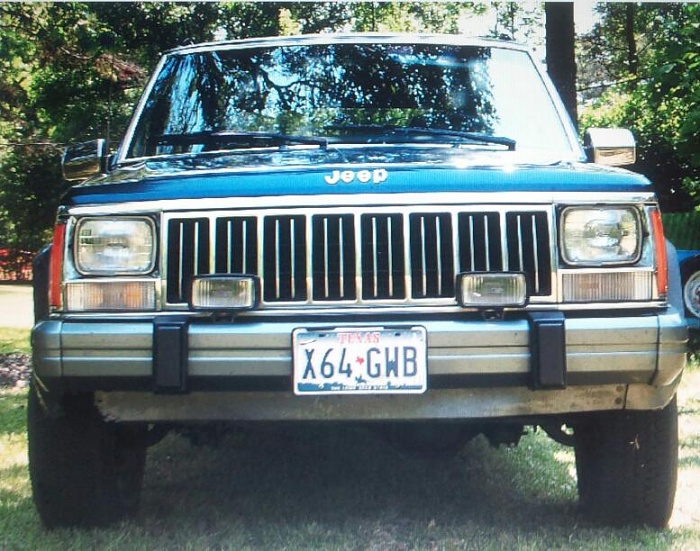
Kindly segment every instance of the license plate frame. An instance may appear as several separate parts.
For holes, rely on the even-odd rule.
[[[427,389],[427,330],[421,326],[341,327],[317,329],[298,328],[293,331],[292,338],[293,373],[293,390],[295,395],[346,395],[423,394]]]

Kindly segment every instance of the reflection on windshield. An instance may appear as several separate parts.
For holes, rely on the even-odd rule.
[[[393,127],[427,128],[502,137],[516,142],[518,149],[539,148],[569,151],[569,146],[561,123],[538,73],[526,53],[514,50],[446,45],[376,44],[332,44],[243,49],[224,49],[175,54],[167,58],[155,82],[135,131],[129,151],[129,157],[138,157],[200,151],[224,147],[252,147],[252,141],[227,145],[220,140],[196,140],[193,136],[222,132],[249,132],[328,138],[330,142],[344,142],[352,133],[352,143],[362,142],[361,128]],[[366,135],[366,143],[377,143],[377,131]],[[432,139],[439,142],[440,133],[435,133]],[[408,132],[404,140],[411,141]]]

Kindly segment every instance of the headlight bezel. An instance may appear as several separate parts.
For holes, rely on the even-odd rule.
[[[599,268],[630,267],[638,264],[642,258],[644,241],[647,231],[643,222],[643,217],[638,208],[632,205],[572,205],[564,207],[560,210],[558,219],[559,239],[559,255],[562,263],[569,268]],[[596,222],[595,216],[602,217],[610,216],[615,214],[630,215],[634,233],[636,237],[633,238],[634,248],[627,248],[628,252],[616,258],[611,258],[609,254],[602,253],[598,258],[584,258],[571,254],[575,246],[571,242],[577,237],[581,242],[587,238],[583,235],[572,236],[573,230],[567,230],[567,220],[570,215],[584,215],[587,211],[591,213],[590,219],[591,223]],[[615,222],[602,220],[601,225],[614,225]],[[628,234],[621,233],[619,242],[628,237]],[[589,246],[589,250],[597,248],[602,250],[606,247]],[[580,245],[579,250],[585,248]]]
[[[150,216],[118,216],[86,216],[78,219],[74,226],[72,244],[72,258],[75,271],[82,277],[99,277],[130,276],[143,277],[152,274],[156,268],[158,256],[158,248],[157,229],[155,221]],[[142,224],[150,238],[150,246],[144,241],[140,244],[150,247],[150,251],[140,253],[142,260],[132,267],[122,266],[107,268],[95,265],[95,261],[90,262],[81,253],[84,249],[85,245],[81,231],[90,224]],[[132,236],[139,237],[135,231],[128,239]],[[98,253],[92,253],[97,258]]]

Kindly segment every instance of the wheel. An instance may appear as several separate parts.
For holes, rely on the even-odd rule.
[[[672,512],[676,486],[678,455],[678,430],[676,397],[661,411],[608,412],[597,414],[574,426],[574,438],[579,496],[582,511],[591,519],[614,525],[632,525],[662,528],[666,526]]]
[[[120,519],[136,511],[139,503],[145,465],[146,449],[143,428],[105,422],[94,405],[90,394],[65,398],[57,415],[51,415],[33,383],[29,393],[27,415],[29,469],[35,505],[43,524],[49,528],[68,526],[101,526]]]
[[[700,319],[700,259],[695,259],[685,264],[681,270],[681,274],[683,285],[683,299],[686,312],[696,318]]]

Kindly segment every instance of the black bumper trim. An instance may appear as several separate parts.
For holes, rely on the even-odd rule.
[[[561,389],[566,388],[567,378],[565,328],[565,315],[561,312],[530,312],[528,316],[530,327],[531,372],[533,389]]]
[[[188,329],[188,318],[156,318],[154,322],[153,349],[153,389],[155,393],[171,394],[176,393],[183,393],[187,391]]]

